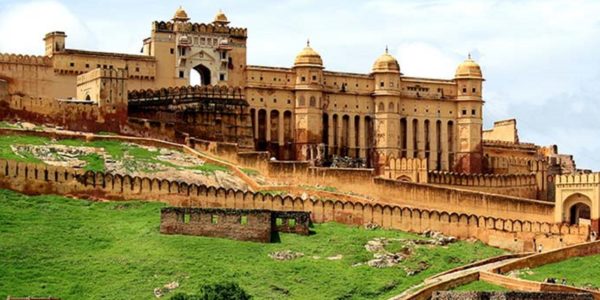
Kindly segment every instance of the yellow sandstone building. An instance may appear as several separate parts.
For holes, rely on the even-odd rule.
[[[323,160],[334,155],[362,158],[367,165],[389,157],[426,158],[430,169],[482,172],[482,86],[483,78],[479,65],[470,58],[459,64],[454,79],[439,79],[410,77],[403,74],[397,60],[386,51],[374,61],[373,68],[362,74],[345,73],[325,70],[321,56],[308,44],[298,54],[290,67],[269,67],[246,65],[247,29],[230,27],[226,16],[220,11],[211,24],[192,23],[184,10],[179,8],[170,22],[153,22],[150,37],[144,40],[143,55],[136,55],[67,49],[66,33],[56,31],[45,35],[45,57],[5,55],[0,56],[0,77],[8,83],[8,94],[20,93],[24,96],[87,100],[94,99],[88,94],[77,95],[77,77],[95,69],[127,70],[127,91],[189,85],[190,75],[197,71],[203,85],[222,85],[242,88],[249,110],[253,142],[255,150],[268,150],[277,158],[287,160]]]

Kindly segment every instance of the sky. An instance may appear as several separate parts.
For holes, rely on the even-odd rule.
[[[408,76],[452,78],[456,67],[470,53],[481,66],[484,77],[484,129],[491,128],[494,121],[516,117],[521,142],[531,142],[541,145],[557,144],[561,153],[574,154],[578,168],[600,170],[600,117],[600,1],[557,0],[537,1],[514,0],[490,1],[452,1],[430,0],[409,1],[387,0],[275,0],[271,1],[197,0],[100,0],[0,0],[0,52],[42,55],[44,51],[43,37],[45,33],[58,30],[67,32],[67,48],[116,52],[139,53],[144,39],[149,36],[151,21],[169,20],[180,4],[195,22],[211,22],[219,9],[223,10],[231,22],[230,26],[248,28],[248,64],[290,67],[296,55],[310,38],[312,48],[320,53],[328,70],[369,73],[373,62],[387,46],[400,63],[402,73]]]

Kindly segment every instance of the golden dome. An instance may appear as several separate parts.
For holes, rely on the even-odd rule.
[[[455,78],[466,79],[483,79],[483,78],[480,66],[472,59],[470,53],[467,59],[458,66],[455,74]]]
[[[220,23],[225,25],[229,23],[229,22],[225,14],[224,14],[222,10],[219,10],[219,11],[216,15],[214,19],[214,23]]]
[[[393,56],[388,53],[388,50],[386,46],[386,50],[385,53],[380,56],[374,63],[372,68],[372,72],[374,73],[381,72],[387,72],[400,73],[400,67],[398,62]]]
[[[172,20],[177,21],[188,21],[189,19],[189,18],[185,10],[180,6],[176,11]]]
[[[294,66],[311,66],[322,67],[323,63],[320,55],[314,50],[310,47],[310,44],[307,40],[307,45],[296,57],[294,62]]]

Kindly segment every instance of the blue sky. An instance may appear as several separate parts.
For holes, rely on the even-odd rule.
[[[61,30],[68,32],[67,47],[119,52],[139,53],[142,39],[149,35],[151,21],[168,20],[179,5],[184,7],[194,22],[210,22],[219,8],[225,12],[234,26],[249,28],[248,64],[290,67],[296,54],[310,37],[312,47],[322,55],[326,68],[331,70],[368,73],[374,60],[382,53],[386,45],[399,61],[403,73],[409,76],[451,78],[457,66],[469,52],[481,64],[486,80],[484,88],[485,107],[484,114],[485,128],[490,128],[494,120],[517,118],[521,141],[545,145],[558,144],[560,152],[574,154],[578,167],[599,170],[600,164],[600,104],[600,1],[401,1],[381,0],[365,1],[351,0],[203,1],[147,1],[136,0],[72,1],[46,0],[42,1],[0,0],[0,52],[43,54],[42,36],[48,31]]]

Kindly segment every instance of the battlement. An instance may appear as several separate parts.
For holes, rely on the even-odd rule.
[[[484,139],[483,142],[484,146],[488,146],[507,147],[525,149],[531,149],[535,150],[539,147],[533,143],[524,143],[520,142],[518,143],[514,143],[509,141],[505,141],[491,140]]]
[[[555,178],[555,183],[558,184],[600,184],[600,173],[581,173],[579,174],[557,175]]]
[[[27,65],[51,66],[53,65],[50,58],[46,56],[27,55],[15,54],[0,53],[0,63],[22,64]]]
[[[178,28],[180,31],[194,33],[226,33],[231,35],[235,37],[240,37],[247,38],[247,28],[242,28],[230,27],[225,25],[221,25],[209,23],[208,24],[202,23],[197,23],[185,22],[182,27]],[[174,23],[170,21],[165,22],[163,21],[154,21],[152,24],[152,30],[156,32],[174,32],[175,28]]]
[[[548,162],[543,159],[536,159],[516,157],[494,156],[488,156],[485,158],[487,161],[487,167],[489,171],[494,173],[501,174],[515,174],[524,173],[539,172],[545,170],[547,167]]]
[[[433,184],[455,185],[460,186],[500,187],[509,187],[532,186],[536,186],[536,177],[534,173],[524,174],[469,174],[452,172],[436,171],[428,171],[428,183]]]
[[[200,86],[187,86],[163,88],[154,90],[150,89],[144,90],[136,90],[130,91],[128,95],[130,103],[135,102],[149,101],[166,100],[181,98],[194,97],[230,99],[239,99],[243,100],[245,97],[242,89],[238,87],[216,86]]]

